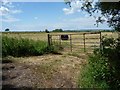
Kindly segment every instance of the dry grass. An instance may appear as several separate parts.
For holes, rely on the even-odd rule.
[[[29,87],[46,88],[78,88],[77,83],[80,71],[81,66],[84,64],[86,64],[86,58],[87,58],[85,54],[77,54],[68,53],[70,54],[58,55],[49,54],[49,55],[38,56],[19,58],[14,58],[14,62],[16,63],[12,63],[4,64],[3,67],[5,68],[9,68],[9,70],[3,70],[3,74],[5,78],[5,81],[3,81],[3,85],[12,85],[15,87]],[[15,68],[10,68],[11,66]]]
[[[24,33],[18,33],[20,32],[16,33],[2,33],[2,35],[6,35],[10,37],[15,37],[19,38],[19,37],[32,39],[37,40],[47,40],[47,33],[40,32],[36,33],[38,32],[34,33],[26,33],[28,32]],[[58,35],[58,36],[54,36],[53,39],[59,39],[59,35],[60,34],[79,34],[77,35],[72,35],[72,38],[75,39],[80,39],[81,38],[82,40],[83,36],[83,35],[81,34],[85,32],[77,32],[79,33],[73,32],[63,32],[65,33],[61,32],[63,33],[50,33],[50,34],[57,35]],[[111,33],[113,32],[102,32],[102,36],[107,35],[109,37],[115,37],[116,38],[118,36],[116,32]],[[96,34],[90,35],[92,34],[87,34],[87,36],[85,37],[90,38],[98,38],[99,36],[99,34],[95,35]]]

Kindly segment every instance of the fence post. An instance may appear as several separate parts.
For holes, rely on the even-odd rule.
[[[52,45],[51,44],[50,39],[51,38],[49,33],[48,35],[48,46]]]
[[[61,35],[59,35],[59,44],[61,47]]]
[[[85,33],[83,33],[83,37],[84,43],[84,52],[86,52],[85,41]]]
[[[72,51],[72,42],[71,33],[70,35],[70,43],[71,53]]]
[[[100,31],[100,53],[102,50],[102,36]]]

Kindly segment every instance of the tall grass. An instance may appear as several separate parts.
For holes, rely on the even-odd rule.
[[[48,47],[47,42],[41,41],[37,40],[39,41],[36,41],[28,39],[18,38],[20,39],[16,38],[11,38],[6,36],[2,36],[2,56],[4,57],[9,55],[18,57],[23,56],[37,55],[41,55],[47,53],[53,52],[55,51],[54,47]]]

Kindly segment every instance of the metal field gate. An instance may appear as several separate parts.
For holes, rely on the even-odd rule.
[[[48,34],[48,43],[49,47],[51,45],[61,46],[65,49],[63,50],[72,51],[70,52],[75,51],[81,51],[81,50],[85,52],[86,51],[90,51],[94,49],[95,48],[100,48],[100,50],[102,46],[101,41],[101,32],[88,32],[84,33],[80,32],[81,33],[77,32],[79,33],[69,33],[57,34],[59,33],[53,34]]]

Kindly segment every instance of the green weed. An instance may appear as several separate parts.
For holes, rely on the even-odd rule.
[[[14,56],[20,57],[21,56],[26,56],[37,55],[41,55],[47,53],[54,52],[54,47],[48,47],[47,42],[41,41],[37,40],[39,41],[36,41],[28,39],[18,38],[20,39],[16,38],[11,38],[6,36],[2,36],[2,56],[4,57],[9,55]]]

